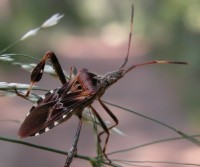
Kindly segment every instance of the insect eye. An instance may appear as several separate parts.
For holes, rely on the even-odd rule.
[[[107,79],[105,82],[106,87],[107,86],[111,85],[110,84],[110,83]]]

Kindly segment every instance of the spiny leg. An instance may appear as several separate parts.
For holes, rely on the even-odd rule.
[[[56,56],[53,51],[50,51],[46,52],[46,53],[43,58],[33,70],[31,74],[31,81],[30,86],[27,91],[25,95],[18,93],[17,90],[15,90],[17,95],[21,97],[28,97],[30,93],[30,91],[31,91],[34,84],[35,83],[40,81],[42,77],[44,70],[45,64],[48,59],[50,59],[52,63],[53,67],[55,70],[60,80],[63,85],[67,82],[64,74],[60,64]]]
[[[64,167],[69,167],[73,159],[74,155],[76,155],[77,151],[77,145],[80,134],[81,129],[82,125],[82,120],[80,116],[79,124],[76,132],[76,133],[74,137],[74,140],[71,148],[69,152],[68,153],[68,157],[67,155],[66,161]]]
[[[111,162],[111,161],[107,156],[105,152],[106,151],[106,147],[108,142],[109,136],[110,134],[108,129],[104,122],[96,110],[90,105],[91,106],[89,106],[94,114],[97,118],[100,124],[107,135],[104,146],[102,151],[104,156],[105,156],[105,157],[109,162],[110,164]],[[101,142],[101,139],[99,133],[98,136],[98,141]]]
[[[119,122],[117,118],[110,110],[102,101],[99,97],[98,101],[99,101],[101,105],[104,109],[109,115],[111,117],[115,123],[115,124],[109,127],[108,130],[112,129],[113,128],[118,125]],[[101,131],[103,132],[99,133],[99,137],[100,136],[104,133],[105,133],[105,131]]]

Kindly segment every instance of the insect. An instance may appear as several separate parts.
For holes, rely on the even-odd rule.
[[[113,128],[118,125],[119,122],[117,118],[111,111],[103,102],[101,98],[107,89],[108,88],[122,78],[123,76],[137,67],[154,64],[187,64],[186,62],[170,61],[151,61],[139,64],[134,64],[128,67],[126,65],[128,61],[132,35],[134,9],[132,5],[131,20],[131,28],[129,36],[127,53],[121,66],[115,71],[109,72],[105,75],[98,75],[89,71],[84,68],[79,71],[75,76],[72,75],[73,71],[71,68],[69,80],[67,80],[64,74],[60,64],[54,52],[50,51],[46,53],[41,61],[37,65],[33,70],[31,74],[31,83],[29,88],[26,94],[22,94],[16,90],[17,95],[25,98],[28,97],[34,84],[41,80],[46,62],[50,60],[62,84],[62,86],[54,89],[45,94],[45,98],[40,98],[34,106],[30,110],[21,126],[19,130],[18,135],[23,138],[30,136],[36,136],[46,132],[69,119],[73,115],[77,115],[79,119],[79,124],[76,133],[74,137],[74,142],[68,155],[65,165],[65,167],[69,166],[77,150],[77,144],[82,124],[82,113],[85,108],[88,107],[96,117],[100,124],[103,130],[98,134],[98,140],[100,143],[102,134],[106,134],[105,142],[102,148],[102,151],[105,158],[111,163],[111,162],[106,154],[107,143],[108,143],[110,133],[109,131]],[[96,99],[111,118],[113,120],[114,124],[108,127],[103,120],[92,104]]]

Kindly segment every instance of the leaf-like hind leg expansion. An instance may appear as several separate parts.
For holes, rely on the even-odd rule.
[[[21,97],[28,97],[30,93],[30,91],[31,91],[34,84],[35,83],[40,81],[42,77],[44,70],[45,64],[48,59],[50,59],[52,63],[53,67],[55,70],[60,80],[63,85],[67,83],[66,79],[60,64],[54,52],[50,51],[46,52],[46,53],[43,58],[37,65],[33,70],[31,74],[31,81],[30,86],[27,91],[25,95],[21,94],[17,92],[16,94]]]
[[[75,135],[74,138],[74,140],[72,146],[69,151],[68,154],[67,159],[66,157],[66,161],[64,167],[69,167],[72,161],[74,156],[76,155],[77,151],[77,145],[80,134],[81,129],[82,125],[82,120],[80,116],[79,124]]]

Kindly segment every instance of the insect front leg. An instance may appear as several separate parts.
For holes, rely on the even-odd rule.
[[[82,125],[82,121],[81,117],[78,118],[80,118],[78,127],[76,133],[74,137],[74,141],[70,150],[68,153],[68,154],[64,167],[69,167],[72,161],[74,156],[76,155],[77,151],[77,145],[80,134],[81,129]]]
[[[35,83],[40,81],[42,77],[44,70],[45,64],[48,59],[50,59],[52,63],[53,67],[55,70],[60,80],[63,85],[67,82],[64,74],[60,64],[56,56],[53,51],[50,51],[46,52],[46,53],[43,58],[33,70],[31,74],[31,81],[30,86],[27,91],[26,94],[21,94],[16,91],[18,90],[15,90],[17,95],[21,97],[25,97],[24,98],[29,96],[30,92],[31,91],[33,86]]]

